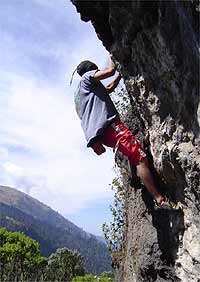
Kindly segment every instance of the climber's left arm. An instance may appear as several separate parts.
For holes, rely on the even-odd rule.
[[[112,93],[119,83],[119,82],[121,79],[121,74],[119,73],[115,79],[110,83],[106,86],[106,89],[108,94]]]

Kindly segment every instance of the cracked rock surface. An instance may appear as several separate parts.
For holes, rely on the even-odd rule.
[[[180,202],[183,206],[183,210],[155,210],[151,198],[145,189],[138,189],[130,188],[126,180],[124,180],[124,188],[127,192],[126,212],[127,216],[127,225],[125,229],[125,240],[123,250],[118,259],[116,271],[116,281],[122,282],[159,281],[200,281],[200,137],[199,133],[200,121],[199,85],[199,16],[200,6],[199,1],[194,0],[182,1],[173,0],[169,1],[143,1],[139,0],[125,1],[84,1],[72,0],[83,21],[91,21],[99,38],[107,50],[112,53],[123,77],[132,104],[132,118],[128,125],[134,133],[141,129],[148,137],[147,152],[157,184],[162,193],[166,194],[176,202]]]

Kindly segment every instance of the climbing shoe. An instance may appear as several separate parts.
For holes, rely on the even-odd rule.
[[[163,201],[161,203],[157,203],[156,199],[155,201],[154,199],[154,209],[156,210],[160,209],[171,210],[179,210],[183,208],[181,203],[180,202],[176,203],[175,203],[171,201],[167,198],[165,197]]]

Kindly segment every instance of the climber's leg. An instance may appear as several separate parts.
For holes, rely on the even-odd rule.
[[[161,204],[165,199],[158,191],[155,184],[152,174],[149,168],[147,159],[145,158],[136,166],[137,170],[137,174],[140,178],[143,183],[149,192],[154,198],[158,204]]]
[[[102,143],[107,146],[112,147],[116,147],[123,155],[127,156],[131,165],[132,166],[136,167],[137,173],[143,183],[147,189],[157,202],[159,205],[166,199],[158,191],[155,185],[152,174],[150,172],[146,155],[143,151],[140,143],[132,134],[130,130],[125,126],[126,125],[119,120],[112,125],[108,127],[105,131],[102,137]]]

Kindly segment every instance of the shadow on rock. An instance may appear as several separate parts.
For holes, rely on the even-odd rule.
[[[157,229],[158,241],[159,246],[162,253],[161,257],[162,261],[165,261],[167,265],[171,265],[173,266],[177,257],[177,254],[178,250],[182,243],[182,240],[184,232],[184,218],[183,211],[181,210],[164,210],[160,209],[153,212],[152,216],[153,220],[153,224],[156,229]]]
[[[179,248],[182,244],[182,240],[184,233],[185,228],[184,223],[184,214],[181,209],[175,210],[177,209],[164,209],[160,208],[155,210],[153,200],[145,189],[142,192],[142,196],[148,210],[148,211],[152,216],[152,222],[157,231],[158,244],[161,251],[161,259],[163,263],[169,266],[174,266],[178,251]]]

